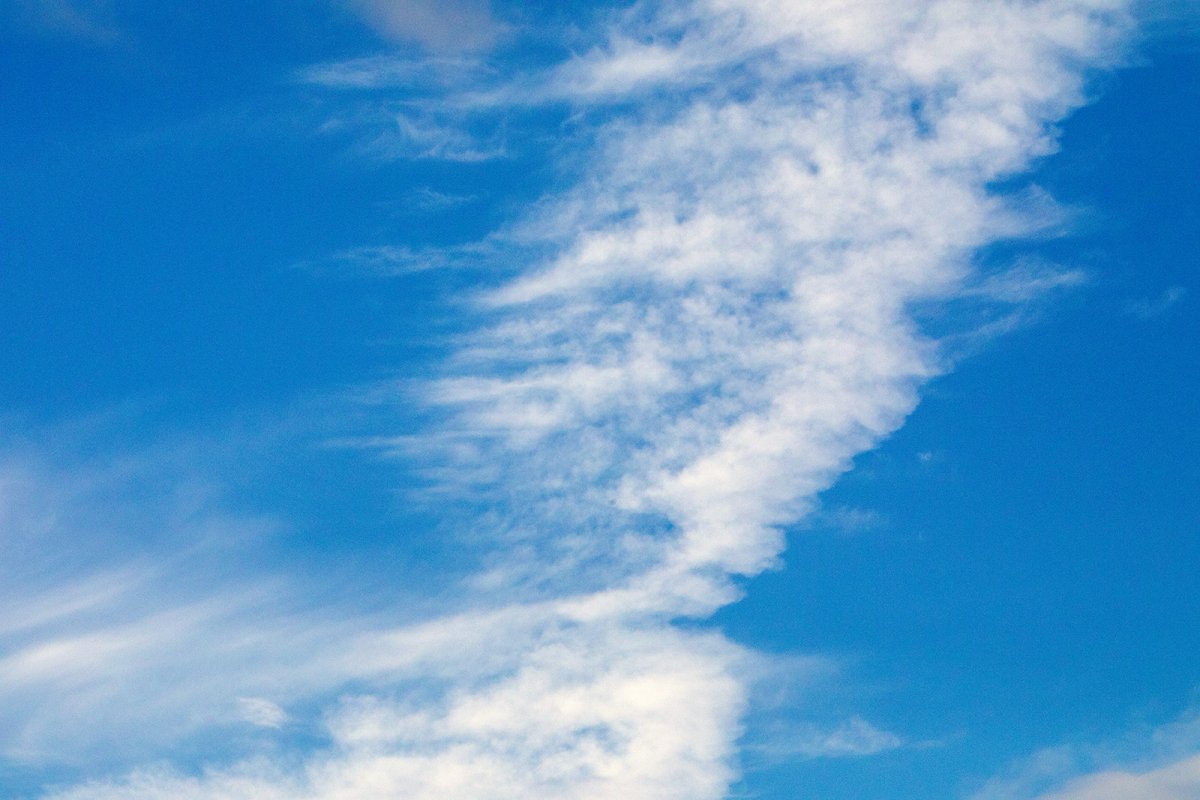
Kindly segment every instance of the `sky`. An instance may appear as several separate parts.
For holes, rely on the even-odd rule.
[[[205,5],[166,0],[9,0],[0,12],[0,797],[18,800],[426,800],[742,800],[1189,800],[1200,796],[1200,318],[1200,14],[1187,0],[662,0],[633,3],[454,0],[315,0]]]

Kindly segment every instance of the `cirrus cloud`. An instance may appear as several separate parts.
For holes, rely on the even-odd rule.
[[[739,596],[738,580],[778,563],[788,527],[815,508],[817,494],[898,427],[916,406],[922,384],[948,367],[938,341],[921,330],[914,308],[981,296],[980,285],[1022,286],[998,299],[1024,303],[1039,286],[981,276],[974,255],[989,244],[1036,233],[1044,226],[993,187],[1056,149],[1056,124],[1087,99],[1088,71],[1117,65],[1132,22],[1121,0],[813,0],[704,0],[642,4],[614,13],[595,47],[548,71],[471,91],[451,90],[442,102],[457,114],[487,116],[537,104],[565,106],[590,128],[573,183],[547,196],[490,242],[488,252],[534,253],[514,278],[466,299],[480,319],[436,378],[409,388],[443,424],[421,435],[380,438],[427,472],[433,492],[480,509],[471,522],[491,548],[486,570],[466,583],[454,611],[406,626],[353,614],[318,626],[304,612],[285,610],[265,622],[224,608],[184,620],[207,631],[230,625],[249,642],[232,668],[205,672],[231,698],[265,698],[241,712],[258,720],[297,719],[305,703],[322,743],[281,762],[254,758],[194,774],[153,769],[60,791],[58,800],[182,798],[590,798],[710,800],[724,796],[737,773],[737,747],[754,653],[695,623]],[[423,3],[362,3],[361,8],[383,31],[437,48],[457,47],[456,26]],[[796,752],[863,756],[897,747],[904,739],[856,718],[838,729],[798,728]],[[175,643],[139,638],[134,627],[97,661],[132,654],[140,664]],[[427,158],[462,156],[428,144],[448,135],[440,125],[405,129]],[[414,254],[400,247],[365,251],[366,259],[407,264]],[[46,652],[43,640],[0,665],[14,672]],[[286,687],[286,698],[263,693],[264,675]],[[111,664],[100,686],[121,683]],[[483,6],[454,5],[473,20]],[[293,631],[308,631],[298,656]]]

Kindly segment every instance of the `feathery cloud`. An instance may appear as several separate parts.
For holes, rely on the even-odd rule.
[[[465,586],[462,610],[407,627],[353,617],[321,626],[293,613],[231,629],[249,638],[272,630],[212,677],[237,697],[287,701],[261,689],[270,677],[298,697],[341,694],[320,720],[328,744],[306,753],[299,769],[254,759],[195,775],[151,771],[69,789],[57,799],[438,797],[719,799],[733,780],[746,687],[738,677],[757,656],[719,634],[673,623],[703,617],[738,597],[736,577],[756,574],[778,561],[785,535],[854,458],[894,431],[917,404],[921,384],[944,368],[937,341],[922,332],[912,308],[979,294],[972,256],[988,243],[1038,232],[1043,224],[991,189],[1055,149],[1055,124],[1086,100],[1087,71],[1116,65],[1131,21],[1121,0],[926,0],[904,4],[874,0],[703,0],[639,5],[614,15],[600,45],[546,73],[446,99],[464,115],[501,113],[520,104],[562,103],[592,124],[591,149],[574,186],[546,197],[504,234],[514,247],[543,254],[511,281],[474,298],[483,322],[461,345],[441,376],[418,390],[446,422],[436,432],[399,441],[470,502],[489,507],[475,523],[494,549],[489,570]],[[93,647],[97,687],[180,642],[160,638],[180,622],[152,617],[96,639],[36,641],[0,665],[0,675],[31,675],[34,660]],[[855,719],[840,729],[816,732],[798,751],[864,755],[897,746],[902,738]],[[423,4],[363,5],[400,35],[445,48],[449,32],[423,26]],[[229,626],[225,606],[178,611],[185,625]],[[420,155],[454,157],[419,126],[405,133]]]

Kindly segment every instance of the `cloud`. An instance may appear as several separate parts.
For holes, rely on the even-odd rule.
[[[439,57],[409,58],[394,56],[373,56],[315,65],[299,71],[296,77],[300,82],[329,89],[350,90],[369,90],[389,88],[423,88],[428,92],[431,87],[444,91],[449,88],[475,84],[488,75],[488,69],[480,60],[459,55],[454,57],[443,56]]]
[[[383,37],[399,42],[414,43],[436,52],[453,52],[476,51],[488,48],[504,33],[505,27],[492,16],[487,0],[348,0],[352,8]]]
[[[1087,274],[1079,270],[1063,270],[1048,265],[1033,263],[1021,263],[1002,272],[989,276],[979,283],[974,290],[979,296],[999,302],[1018,304],[1025,304],[1042,297],[1055,290],[1075,288],[1087,282]]]
[[[902,423],[918,402],[921,385],[945,367],[938,341],[920,330],[913,308],[979,294],[973,255],[987,244],[1041,231],[1043,223],[991,188],[1055,149],[1055,124],[1086,99],[1086,71],[1117,64],[1129,22],[1118,0],[876,2],[872,0],[705,0],[635,7],[615,14],[599,45],[550,71],[446,102],[464,113],[501,114],[530,102],[566,104],[591,128],[574,184],[543,198],[499,237],[527,259],[518,277],[466,299],[480,318],[436,379],[407,388],[441,424],[429,433],[377,439],[410,454],[466,512],[470,536],[489,544],[484,571],[454,588],[445,612],[407,622],[339,608],[320,613],[223,587],[219,600],[179,600],[161,610],[33,637],[0,662],[0,677],[20,680],[23,695],[79,697],[78,685],[126,698],[140,677],[164,676],[139,691],[161,701],[178,727],[218,725],[216,713],[187,720],[187,708],[239,709],[238,698],[261,698],[299,718],[306,702],[320,707],[306,717],[325,742],[283,762],[250,756],[195,774],[148,770],[59,792],[57,799],[426,797],[716,800],[734,780],[747,668],[759,657],[696,622],[739,596],[737,582],[778,562],[784,529],[815,508],[817,494]],[[897,746],[903,738],[854,717],[838,727],[804,729],[790,748],[797,755],[864,756]],[[363,4],[375,23],[439,48],[449,35],[422,4]],[[411,155],[451,153],[440,117],[418,118],[402,131]],[[359,253],[389,263],[414,255],[399,247]],[[1004,286],[1005,302],[1028,297],[1035,287],[1028,281]],[[179,655],[197,641],[210,649],[202,667]]]
[[[1187,292],[1186,288],[1179,286],[1172,286],[1153,298],[1139,300],[1129,304],[1127,308],[1128,312],[1134,316],[1144,320],[1152,319],[1161,315],[1185,299]]]
[[[425,58],[378,56],[319,64],[296,72],[296,81],[324,94],[338,111],[325,120],[319,131],[325,135],[350,134],[354,140],[353,149],[361,156],[384,159],[438,160],[465,163],[484,162],[508,156],[506,129],[509,121],[502,116],[484,117],[465,113],[461,103],[447,102],[450,95],[474,89],[494,79],[495,71],[478,59],[459,55]]]
[[[812,514],[809,519],[809,524],[816,529],[834,531],[842,535],[852,536],[886,527],[888,520],[876,510],[842,506],[829,508],[824,508]]]
[[[554,243],[556,256],[483,299],[502,319],[463,351],[464,372],[433,386],[431,398],[458,411],[462,430],[477,432],[478,452],[529,467],[526,508],[554,507],[562,495],[594,503],[597,525],[636,528],[636,514],[669,519],[674,532],[664,570],[754,573],[773,561],[780,547],[779,527],[804,513],[813,494],[830,483],[854,455],[894,430],[915,405],[917,386],[940,369],[935,344],[921,337],[906,310],[918,301],[945,301],[966,291],[971,253],[988,242],[1039,226],[986,191],[986,184],[1054,148],[1049,123],[1083,98],[1081,75],[1065,66],[1071,59],[1108,60],[1119,21],[1114,4],[924,4],[918,7],[850,2],[814,7],[757,2],[668,6],[656,25],[627,32],[557,71],[549,80],[565,97],[589,103],[598,94],[637,98],[655,109],[644,117],[619,117],[601,130],[594,169],[580,184],[525,223],[524,236]],[[658,68],[625,69],[640,47]],[[754,80],[741,96],[726,93],[748,75]],[[819,77],[797,83],[794,77],[820,66]],[[1004,54],[992,49],[995,36],[1013,44]],[[490,360],[503,363],[503,372],[483,373]]]
[[[478,200],[478,196],[451,193],[438,191],[428,187],[422,187],[409,193],[407,197],[407,205],[411,208],[420,212],[431,213],[441,212],[473,203]]]
[[[159,704],[168,696],[155,672],[185,658],[175,650],[200,630],[227,615],[238,600],[219,601],[176,590],[171,609],[152,602],[163,576],[154,556],[162,524],[187,506],[168,497],[139,507],[143,497],[127,483],[129,466],[58,468],[9,452],[0,462],[0,587],[0,706],[8,723],[0,737],[0,755],[30,760],[113,744],[93,728],[81,731],[79,724],[97,713],[106,717],[106,728],[118,738],[135,738],[145,722],[165,723],[155,709],[133,705],[118,714],[107,702],[132,689],[154,693]],[[168,527],[194,547],[218,525],[235,537],[241,530],[251,535],[262,521],[245,520],[235,523],[202,513]]]
[[[318,131],[325,136],[349,135],[353,138],[351,148],[358,156],[386,161],[399,160],[435,160],[468,164],[476,164],[506,157],[509,153],[503,120],[478,121],[465,118],[453,108],[442,108],[420,101],[372,102],[362,103],[324,121]]]
[[[391,135],[381,134],[368,145],[367,149],[382,156],[392,158],[410,158],[465,162],[478,162],[504,157],[506,150],[503,140],[498,137],[485,140],[452,124],[444,124],[438,120],[421,115],[400,114],[394,120],[394,129]]]
[[[1200,721],[1193,710],[1173,721],[1153,729],[1134,729],[1119,737],[1101,743],[1068,744],[1042,750],[1013,765],[1003,774],[992,779],[971,796],[973,800],[1154,800],[1179,800],[1196,797],[1200,790]]]
[[[12,10],[20,21],[32,29],[99,45],[109,45],[119,40],[121,33],[115,21],[111,2],[107,0],[15,0]]]
[[[270,728],[280,728],[288,719],[286,712],[276,704],[263,698],[238,698],[238,705],[240,717],[245,721],[253,725]]]
[[[853,717],[836,726],[827,729],[810,723],[798,725],[788,732],[772,735],[765,743],[751,746],[752,752],[776,763],[794,761],[799,759],[857,757],[873,755],[902,747],[905,740],[896,734],[880,729],[858,717]]]
[[[197,778],[171,773],[137,773],[121,781],[90,784],[50,796],[59,798],[256,797],[363,797],[392,795],[402,787],[406,798],[438,798],[446,796],[560,798],[687,798],[717,796],[731,778],[732,738],[742,706],[742,688],[732,676],[739,651],[713,635],[574,628],[546,632],[534,642],[518,638],[523,650],[518,670],[495,678],[484,664],[475,678],[451,692],[412,691],[345,697],[326,714],[325,727],[332,744],[311,758],[305,769],[282,777],[272,766],[250,763]],[[428,629],[421,634],[451,647],[419,651],[429,673],[453,669],[459,682],[474,670],[456,661],[464,655],[478,659],[471,637],[460,630]],[[495,616],[486,627],[472,632],[505,650],[511,631]],[[413,630],[397,634],[412,644]]]
[[[482,269],[495,266],[496,248],[485,243],[473,242],[456,247],[439,247],[417,248],[390,245],[362,246],[336,252],[322,261],[301,263],[296,268],[323,274],[363,274],[377,276],[394,276],[434,270],[459,269]],[[453,206],[461,199],[436,194],[424,198],[437,207]]]
[[[135,487],[150,482],[172,484],[170,465],[151,456],[102,459],[121,467],[56,467],[8,452],[0,461],[3,552],[39,553],[40,560],[3,558],[0,586],[0,710],[8,723],[0,737],[0,760],[25,764],[74,763],[101,770],[203,731],[236,731],[240,722],[258,727],[264,736],[293,729],[315,731],[328,744],[313,754],[306,774],[283,778],[275,768],[246,762],[199,779],[165,771],[139,771],[127,780],[80,785],[63,796],[219,796],[226,791],[245,796],[359,796],[370,781],[413,787],[414,796],[438,797],[449,787],[488,785],[525,796],[585,796],[597,784],[670,786],[679,798],[710,794],[732,774],[730,739],[744,701],[736,664],[752,657],[715,634],[579,624],[570,602],[509,603],[402,625],[393,614],[334,607],[313,610],[311,596],[322,589],[272,575],[238,573],[236,540],[262,521],[230,518],[214,502],[186,503],[186,515],[171,499],[145,507]],[[71,563],[70,541],[95,541],[102,546],[81,564]],[[314,716],[310,700],[333,689],[345,696]],[[165,537],[165,547],[129,545]]]
[[[1190,800],[1200,795],[1200,756],[1193,757],[1153,770],[1137,773],[1121,771],[1107,771],[1074,781],[1062,790],[1041,796],[1038,800]]]

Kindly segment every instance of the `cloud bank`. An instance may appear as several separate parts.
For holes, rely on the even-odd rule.
[[[548,254],[472,301],[484,323],[463,340],[442,375],[417,390],[444,422],[436,430],[390,442],[425,467],[436,492],[486,507],[475,519],[478,537],[494,544],[487,568],[463,587],[462,609],[412,626],[385,626],[366,616],[318,627],[296,669],[275,696],[242,672],[217,670],[229,689],[230,707],[259,728],[288,730],[309,703],[323,742],[292,758],[259,758],[189,774],[157,768],[49,795],[62,800],[181,798],[623,798],[721,798],[737,775],[737,744],[756,654],[681,618],[701,619],[738,597],[737,579],[770,568],[783,552],[785,527],[803,517],[852,459],[894,431],[917,404],[921,384],[947,367],[936,340],[922,332],[916,309],[981,295],[974,255],[989,244],[1038,232],[1046,222],[990,188],[1055,150],[1055,124],[1087,100],[1087,74],[1116,65],[1131,23],[1120,0],[703,0],[641,4],[613,14],[593,48],[544,73],[446,97],[444,103],[481,116],[539,103],[565,105],[591,126],[590,149],[570,188],[545,198],[505,234],[512,247]],[[904,739],[854,717],[826,735],[816,728],[795,733],[804,756],[864,755],[900,746]],[[409,26],[422,4],[366,4],[386,24]],[[295,653],[270,634],[240,653],[268,653]],[[11,673],[46,644],[33,642],[0,664]],[[271,630],[303,630],[308,616],[286,611]],[[268,627],[241,613],[233,629],[251,635]],[[359,65],[352,82],[376,86]]]

